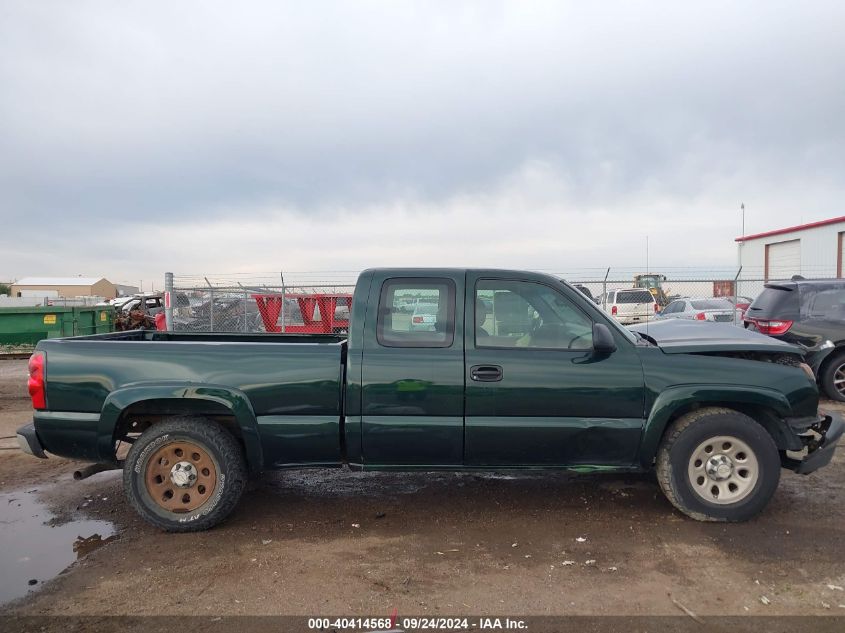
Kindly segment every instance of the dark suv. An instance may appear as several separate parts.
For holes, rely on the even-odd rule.
[[[788,281],[767,283],[763,291],[748,308],[744,318],[745,327],[806,348],[807,363],[812,366],[821,387],[830,398],[845,402],[845,279],[807,280],[797,276]]]

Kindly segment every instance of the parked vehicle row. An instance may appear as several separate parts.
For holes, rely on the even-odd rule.
[[[682,297],[673,299],[662,310],[657,299],[651,292],[641,289],[615,289],[609,291],[602,296],[600,303],[605,311],[623,325],[631,325],[655,320],[676,319],[727,323],[742,326],[743,322],[744,308],[749,304],[737,303],[726,297],[712,297],[704,298]]]
[[[676,297],[661,310],[654,295],[642,289],[630,288],[610,290],[600,297],[599,305],[620,323],[627,326],[646,322],[678,319],[705,323],[712,322],[742,327],[799,346],[818,380],[819,385],[828,397],[845,402],[845,280],[809,280],[795,276],[792,280],[767,283],[758,297],[754,299],[746,296],[704,297]]]

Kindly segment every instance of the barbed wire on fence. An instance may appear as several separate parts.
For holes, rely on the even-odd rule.
[[[732,279],[737,277],[747,279],[763,279],[767,277],[774,279],[778,277],[777,271],[767,271],[764,266],[667,266],[651,265],[648,270],[643,266],[575,267],[533,270],[550,274],[575,282],[608,279],[630,279],[641,274],[661,274],[670,279],[679,280]],[[174,277],[180,285],[191,286],[263,286],[354,285],[361,270],[350,270],[243,272],[195,274],[179,274]],[[834,266],[802,266],[801,274],[808,278],[826,278],[838,276]]]

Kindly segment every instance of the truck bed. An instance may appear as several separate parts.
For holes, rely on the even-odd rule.
[[[346,346],[345,337],[333,335],[302,335],[132,331],[43,341],[39,347],[47,355],[46,390],[49,413],[36,412],[42,438],[48,450],[61,454],[83,438],[67,438],[68,417],[75,419],[77,431],[84,434],[87,430],[79,428],[82,414],[91,414],[92,426],[110,402],[121,402],[131,397],[132,391],[150,385],[169,388],[174,398],[186,390],[235,390],[244,395],[256,420],[264,449],[264,463],[268,468],[302,460],[304,454],[306,462],[328,464],[340,461],[343,370]],[[138,406],[131,413],[142,416],[149,412]]]

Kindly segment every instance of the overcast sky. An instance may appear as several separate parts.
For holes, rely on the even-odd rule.
[[[460,2],[327,2],[110,2],[0,0],[0,280],[39,275],[102,275],[114,280],[161,279],[165,270],[191,274],[264,271],[355,270],[374,265],[474,265],[566,270],[643,264],[648,234],[652,267],[734,265],[741,226],[740,203],[745,201],[747,234],[845,214],[845,2]]]

